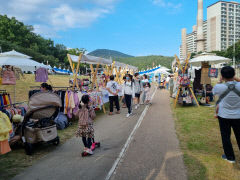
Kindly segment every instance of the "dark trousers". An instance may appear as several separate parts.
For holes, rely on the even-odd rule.
[[[85,147],[90,149],[92,144],[92,138],[90,138],[82,137],[82,139],[84,146]]]
[[[126,95],[125,93],[124,97],[125,96],[126,105],[128,109],[128,112],[130,115],[131,111],[132,106],[131,108],[132,100],[132,95]]]
[[[206,96],[209,97],[211,103],[212,101],[213,103],[213,93],[206,93]]]
[[[118,112],[120,109],[118,96],[109,96],[110,108],[110,112],[113,112],[113,103],[115,103],[117,110]]]
[[[234,132],[238,145],[240,151],[240,119],[226,119],[219,117],[218,116],[219,122],[219,124],[221,133],[222,141],[224,152],[228,160],[235,160],[235,157],[231,141],[231,129],[232,127]]]

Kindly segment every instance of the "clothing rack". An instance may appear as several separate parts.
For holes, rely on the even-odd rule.
[[[28,102],[26,101],[22,102],[20,102],[7,105],[1,106],[0,107],[1,108],[12,106],[22,104]]]
[[[70,87],[51,87],[54,89],[68,89],[72,87]],[[40,88],[42,86],[30,86],[30,88]]]

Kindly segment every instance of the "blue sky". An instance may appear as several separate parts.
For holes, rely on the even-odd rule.
[[[196,24],[197,8],[197,0],[67,0],[7,0],[0,0],[0,14],[6,14],[11,17],[13,16],[27,24],[35,26],[35,32],[52,39],[57,43],[61,43],[70,48],[86,48],[88,52],[98,49],[110,49],[136,56],[149,55],[164,55],[171,56],[179,53],[179,46],[181,42],[181,28],[186,27],[189,33],[192,29],[192,26]],[[207,6],[218,0],[204,0],[204,15],[206,20]]]

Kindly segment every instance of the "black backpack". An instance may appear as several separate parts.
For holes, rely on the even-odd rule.
[[[226,84],[228,88],[225,92],[221,95],[216,103],[217,106],[229,93],[233,91],[235,93],[240,97],[240,91],[236,89],[235,85],[237,84],[235,83],[233,84]]]

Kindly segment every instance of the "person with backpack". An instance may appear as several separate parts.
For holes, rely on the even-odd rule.
[[[117,114],[120,114],[120,108],[118,94],[119,90],[119,86],[117,82],[115,80],[114,82],[114,77],[112,74],[110,77],[110,80],[107,84],[106,88],[108,91],[109,97],[110,107],[110,111],[109,115],[113,115],[113,104],[114,102],[117,109]]]
[[[132,115],[132,99],[135,98],[134,84],[132,80],[132,76],[129,74],[127,74],[126,77],[126,81],[123,85],[123,91],[122,89],[124,96],[125,100],[128,110],[128,114],[125,116],[128,117],[131,115]]]
[[[234,82],[235,71],[232,67],[228,66],[224,67],[223,67],[221,71],[222,81],[226,81],[225,82],[224,84],[217,84],[213,89],[213,94],[219,97],[217,104],[216,113],[219,121],[219,125],[222,139],[222,143],[224,151],[224,154],[222,155],[222,159],[226,160],[230,163],[235,163],[235,157],[231,141],[231,128],[233,129],[237,142],[239,150],[240,150],[240,83],[235,81]]]
[[[135,109],[137,109],[140,105],[140,96],[143,90],[143,85],[140,78],[139,77],[139,73],[135,73],[134,83],[135,97]]]

